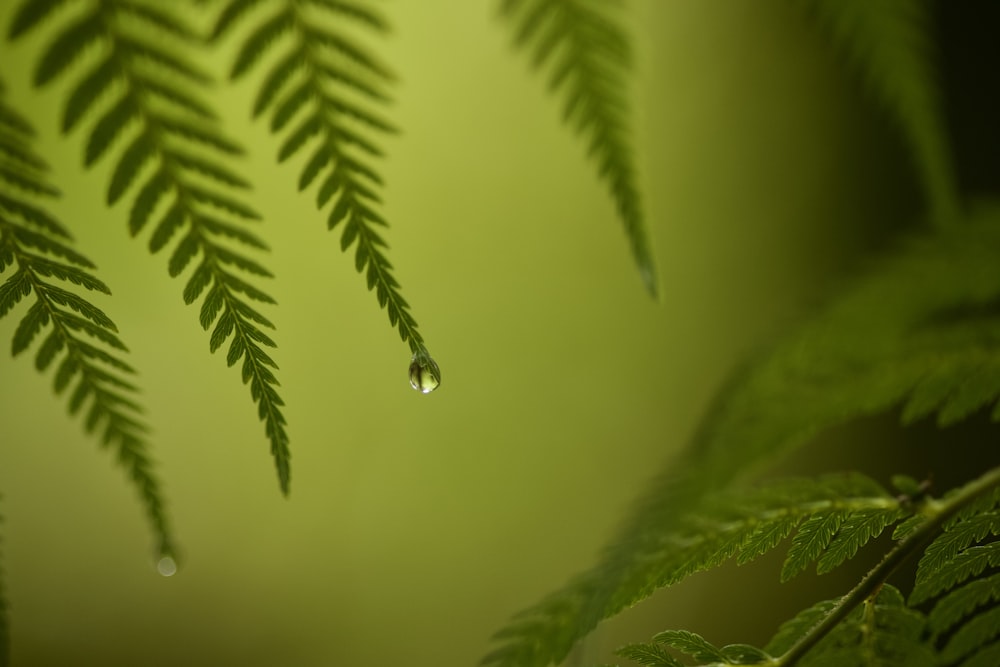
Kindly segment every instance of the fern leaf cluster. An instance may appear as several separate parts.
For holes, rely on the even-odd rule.
[[[282,492],[289,493],[290,453],[274,361],[265,349],[276,345],[266,330],[275,328],[256,304],[274,304],[274,300],[250,280],[272,276],[249,252],[268,248],[245,224],[260,219],[241,194],[250,184],[228,165],[233,157],[242,154],[241,146],[221,135],[211,106],[200,97],[212,78],[178,54],[199,44],[201,38],[177,16],[177,4],[151,4],[133,0],[104,0],[91,4],[56,35],[43,54],[33,76],[37,86],[71,73],[74,61],[91,45],[101,46],[98,62],[76,78],[63,112],[63,132],[69,132],[89,118],[96,118],[89,132],[83,162],[89,167],[106,155],[118,154],[105,198],[110,206],[129,194],[133,197],[128,219],[129,230],[134,236],[152,226],[148,249],[155,254],[165,249],[178,237],[167,264],[171,277],[191,269],[182,296],[189,305],[201,299],[200,323],[211,332],[210,349],[214,352],[229,341],[226,362],[231,366],[242,360],[242,380],[249,385],[270,442]],[[41,23],[60,2],[25,2],[11,25],[10,35],[13,39]]]
[[[614,4],[591,0],[503,0],[500,13],[511,23],[516,47],[530,51],[533,68],[547,71],[548,89],[563,96],[563,120],[588,142],[588,153],[597,163],[599,177],[607,183],[621,219],[644,284],[651,294],[657,294],[657,277],[640,195],[637,171],[629,134],[628,117],[629,105],[626,84],[631,58],[630,42],[614,15]]]
[[[22,178],[0,181],[0,276],[8,274],[0,286],[0,318],[11,314],[23,300],[31,300],[14,333],[11,350],[15,357],[24,353],[45,333],[35,355],[35,367],[42,373],[55,365],[54,388],[57,395],[69,392],[69,413],[84,413],[87,433],[99,433],[103,445],[112,447],[138,489],[157,539],[157,551],[166,557],[175,551],[160,490],[147,449],[146,427],[142,419],[142,409],[136,398],[137,388],[128,377],[136,372],[122,357],[127,350],[112,319],[72,287],[110,295],[109,288],[89,271],[95,265],[71,247],[71,237],[62,224],[42,209],[36,200],[55,191],[45,180],[45,164],[31,149],[32,126],[12,109],[0,101],[0,173],[17,172]]]
[[[646,566],[629,581],[629,589],[642,599],[661,587],[675,584],[695,573],[716,567],[733,558],[740,564],[749,562],[775,548],[793,535],[782,572],[782,579],[788,579],[814,563],[820,573],[834,569],[887,527],[906,516],[898,500],[870,478],[853,474],[828,476],[818,479],[792,479],[750,490],[717,497],[696,512],[683,513],[673,527],[658,534],[657,546],[646,553]],[[557,605],[576,614],[585,613],[583,593],[573,602],[579,606],[573,610],[564,597],[553,598],[524,613],[507,628],[502,636],[516,638],[483,658],[483,665],[545,665],[561,660],[561,650],[568,651],[571,645],[562,645],[571,635],[560,636],[558,645],[553,635],[534,635],[549,630],[544,623]],[[629,603],[623,599],[611,603],[623,607]]]
[[[244,76],[273,50],[281,53],[264,77],[253,108],[254,117],[270,113],[270,131],[285,137],[277,156],[281,163],[305,151],[309,156],[298,178],[299,192],[318,182],[316,205],[321,210],[333,201],[327,220],[329,230],[341,228],[340,246],[345,251],[354,245],[355,268],[366,276],[368,290],[374,289],[379,303],[416,358],[430,358],[408,303],[403,297],[386,254],[387,244],[380,230],[389,224],[381,212],[383,180],[373,162],[383,155],[376,136],[397,131],[376,109],[390,100],[385,90],[395,75],[339,25],[351,24],[384,33],[389,28],[383,16],[363,3],[339,0],[288,0],[264,3],[253,0],[232,0],[222,9],[213,33],[215,40],[226,36],[241,17],[262,3],[269,10],[253,27],[243,42],[229,75],[234,79]],[[436,364],[428,366],[440,382]]]
[[[910,513],[907,530],[896,530],[892,537],[898,542],[854,589],[839,599],[820,601],[784,623],[763,649],[740,644],[717,647],[693,632],[672,630],[654,636],[652,642],[626,645],[616,653],[640,664],[673,667],[684,665],[667,647],[685,655],[697,665],[845,666],[850,665],[993,665],[1000,650],[1000,611],[992,603],[1000,597],[1000,582],[995,574],[981,576],[987,567],[996,567],[999,561],[990,558],[995,542],[990,539],[1000,532],[996,509],[1000,498],[1000,469],[995,469],[938,500],[930,498],[915,502],[904,495],[895,499],[899,506],[894,520]],[[922,549],[923,553],[909,601],[898,588],[884,583],[901,563]],[[870,531],[860,526],[867,522],[846,520],[826,548],[830,554],[843,533],[847,541],[867,541]],[[793,540],[787,565],[806,530],[807,519]],[[926,601],[942,594],[929,613],[925,615]],[[782,488],[786,482],[770,488]]]
[[[657,480],[598,564],[525,613],[533,622],[527,625],[521,617],[512,622],[518,628],[532,627],[500,650],[536,656],[529,664],[541,665],[565,655],[573,644],[601,620],[647,597],[657,586],[672,583],[671,564],[678,555],[665,548],[662,536],[677,531],[686,512],[709,511],[712,496],[746,471],[802,445],[823,430],[857,417],[876,414],[901,406],[904,422],[933,416],[946,425],[989,406],[995,419],[1000,417],[1000,359],[995,342],[1000,340],[1000,320],[994,310],[1000,295],[1000,206],[989,201],[977,207],[962,226],[913,237],[821,312],[740,371],[709,412],[686,457],[672,466],[684,474],[668,472]],[[853,544],[843,543],[843,556],[849,557]],[[831,564],[841,555],[825,556]],[[518,664],[497,659],[495,664]],[[878,520],[867,528],[878,529]]]

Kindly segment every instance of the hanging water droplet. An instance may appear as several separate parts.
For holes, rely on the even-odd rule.
[[[421,350],[413,354],[409,368],[409,380],[412,388],[424,394],[427,394],[437,389],[441,381],[441,377],[440,370],[437,364],[426,351]]]
[[[160,558],[157,563],[156,566],[158,572],[161,576],[168,577],[173,576],[177,571],[177,564],[173,557],[167,555]]]

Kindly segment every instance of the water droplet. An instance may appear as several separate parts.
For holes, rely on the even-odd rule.
[[[426,351],[421,350],[413,354],[409,368],[409,380],[412,388],[424,394],[427,394],[437,389],[441,381],[441,377],[440,370],[437,364]]]
[[[159,574],[165,577],[173,576],[177,571],[177,564],[173,557],[169,556],[162,556],[156,564],[156,568]]]

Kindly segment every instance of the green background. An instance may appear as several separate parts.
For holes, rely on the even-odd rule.
[[[11,605],[14,665],[472,665],[487,651],[489,635],[514,613],[590,564],[648,478],[685,443],[714,391],[739,358],[819,302],[834,275],[855,270],[860,252],[879,246],[886,228],[912,207],[909,172],[892,129],[818,31],[791,3],[722,0],[633,2],[628,26],[636,41],[634,135],[646,210],[660,274],[660,302],[645,294],[611,201],[579,143],[559,122],[559,106],[514,50],[492,2],[400,0],[384,4],[395,32],[368,41],[401,76],[389,115],[403,133],[383,141],[391,261],[444,379],[439,391],[424,397],[407,386],[408,352],[314,205],[314,194],[294,187],[307,152],[283,166],[274,161],[280,142],[248,114],[262,68],[237,85],[219,84],[213,103],[249,155],[237,168],[256,185],[248,199],[266,218],[258,230],[273,247],[263,261],[278,277],[264,286],[281,305],[266,312],[273,320],[293,457],[291,498],[281,498],[263,430],[238,371],[208,353],[208,336],[166,272],[167,254],[152,256],[125,228],[132,195],[108,211],[103,203],[113,159],[82,171],[84,131],[60,138],[57,130],[68,81],[31,90],[32,65],[56,23],[0,48],[0,72],[13,103],[32,120],[63,197],[48,208],[67,224],[115,296],[93,298],[116,322],[140,373],[156,457],[184,560],[176,577],[157,576],[140,505],[109,452],[100,452],[27,358],[0,358],[0,483],[4,566]],[[736,581],[766,588],[777,582],[777,568],[765,566],[695,578],[598,631],[581,656],[595,661],[617,645],[668,627],[695,628],[717,643],[761,641],[775,630],[781,610],[742,621],[753,589],[718,604],[720,587]],[[221,76],[232,60],[237,38],[192,59]],[[24,305],[0,323],[0,341],[9,341]],[[0,22],[6,27],[15,2],[1,1]],[[812,600],[807,590],[789,603],[792,609]],[[207,26],[210,12],[189,18]]]

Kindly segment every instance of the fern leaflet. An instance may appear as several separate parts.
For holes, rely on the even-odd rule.
[[[165,512],[163,498],[147,452],[146,427],[139,415],[143,411],[135,399],[136,387],[123,377],[135,372],[120,356],[127,349],[118,337],[116,326],[102,311],[82,297],[52,281],[73,284],[87,290],[110,294],[104,283],[86,271],[94,265],[67,245],[71,237],[61,224],[27,199],[35,192],[7,190],[0,183],[0,274],[14,270],[0,286],[0,318],[10,313],[24,298],[34,294],[34,303],[28,308],[14,333],[12,352],[14,357],[26,351],[47,327],[48,331],[35,356],[35,367],[42,373],[60,359],[54,381],[55,393],[62,394],[75,382],[68,406],[71,414],[79,413],[89,401],[84,424],[89,434],[100,430],[103,445],[115,447],[117,457],[138,489],[156,537],[158,554],[166,558],[174,553],[173,540]],[[0,101],[4,118],[17,121],[0,123],[0,161],[9,160],[34,178],[42,181],[41,160],[31,152],[29,141],[33,132],[26,121]],[[7,144],[19,147],[16,152],[6,152]]]
[[[930,55],[932,51],[928,3],[923,0],[881,0],[877,2],[862,0],[798,0],[830,34],[832,40],[862,72],[870,89],[899,125],[911,150],[920,181],[926,194],[933,222],[944,225],[954,222],[959,210],[947,133]]]
[[[365,273],[368,289],[375,289],[379,305],[387,310],[389,320],[414,355],[413,360],[432,373],[435,388],[440,381],[440,371],[432,361],[384,251],[388,246],[378,229],[389,225],[380,212],[382,179],[370,162],[383,154],[368,134],[396,132],[395,128],[369,107],[388,100],[383,88],[394,78],[390,71],[344,32],[334,29],[326,19],[331,16],[344,25],[353,23],[386,32],[386,21],[365,3],[340,0],[313,0],[301,1],[267,2],[267,7],[278,9],[261,20],[244,41],[231,70],[232,79],[248,73],[279,40],[291,41],[291,46],[266,75],[254,106],[254,117],[271,110],[271,132],[278,133],[292,127],[278,153],[279,163],[299,153],[307,143],[319,138],[297,181],[300,192],[319,181],[316,204],[321,209],[335,199],[327,221],[330,230],[342,225],[340,244],[344,251],[355,245],[355,269]],[[219,39],[231,30],[237,20],[257,4],[256,0],[232,0],[222,9],[212,37]]]
[[[149,240],[150,251],[157,253],[179,236],[167,265],[171,276],[179,276],[195,263],[182,295],[189,305],[205,295],[199,319],[204,329],[211,330],[210,349],[213,353],[229,340],[227,363],[232,366],[242,359],[242,382],[248,383],[269,440],[282,491],[287,495],[290,481],[289,443],[275,371],[278,366],[265,349],[276,345],[263,329],[274,325],[250,303],[275,303],[271,297],[242,278],[242,274],[271,277],[264,267],[227,242],[232,240],[255,249],[266,248],[255,236],[227,220],[252,221],[261,217],[231,191],[249,188],[249,183],[226,165],[226,157],[242,153],[241,147],[219,134],[211,107],[191,91],[206,87],[211,78],[176,54],[200,42],[200,38],[177,17],[177,6],[126,0],[101,0],[77,18],[51,42],[36,68],[35,82],[42,85],[62,74],[84,46],[95,43],[103,46],[101,61],[77,81],[64,110],[63,130],[68,132],[89,114],[98,117],[86,144],[85,164],[89,166],[114,149],[131,130],[131,138],[118,156],[106,197],[109,205],[136,190],[129,217],[129,230],[134,236],[144,229],[158,210],[162,210]],[[9,34],[16,37],[47,17],[29,1],[22,5]],[[102,112],[97,109],[99,99],[119,90],[116,100]]]
[[[621,219],[644,284],[653,296],[657,294],[657,277],[639,193],[638,178],[630,143],[627,116],[629,105],[625,86],[631,55],[628,37],[614,19],[608,4],[586,0],[503,0],[501,14],[513,24],[517,48],[530,49],[534,68],[539,69],[549,68],[548,83],[550,91],[564,93],[563,119],[588,142],[588,154],[596,159],[599,177],[607,182]]]

